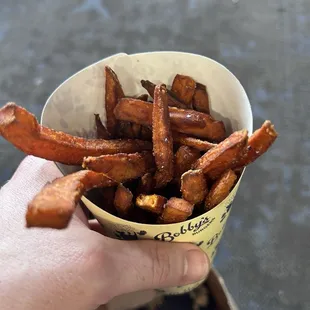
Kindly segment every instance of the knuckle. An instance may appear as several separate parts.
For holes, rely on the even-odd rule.
[[[170,257],[165,248],[161,247],[159,243],[157,244],[156,242],[156,244],[152,249],[152,256],[153,260],[152,264],[153,284],[162,284],[166,282],[169,277],[171,269],[171,264]]]

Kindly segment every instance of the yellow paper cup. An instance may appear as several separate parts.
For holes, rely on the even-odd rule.
[[[211,113],[216,119],[224,121],[226,128],[229,132],[245,128],[252,134],[252,113],[248,98],[242,86],[235,76],[222,65],[206,57],[182,52],[151,52],[133,55],[118,54],[100,61],[84,69],[71,77],[58,87],[48,99],[42,114],[41,123],[45,126],[72,134],[91,138],[95,137],[95,123],[94,114],[99,113],[103,121],[106,119],[104,104],[105,92],[105,83],[104,68],[107,64],[116,72],[123,87],[125,94],[129,96],[139,95],[145,92],[140,83],[141,79],[146,79],[171,85],[174,77],[178,73],[188,75],[207,86],[211,104]],[[213,209],[193,219],[181,223],[160,225],[149,225],[127,221],[112,215],[103,210],[83,196],[82,201],[103,226],[109,237],[126,240],[147,239],[168,242],[189,242],[197,244],[201,249],[207,253],[212,263],[226,223],[232,204],[240,183],[241,177],[238,182],[227,198]],[[190,291],[199,285],[203,281],[185,286],[173,287],[162,290],[167,294],[180,294]],[[80,168],[79,167],[56,164],[65,175]]]

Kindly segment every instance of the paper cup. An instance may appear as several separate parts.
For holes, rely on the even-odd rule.
[[[140,84],[140,79],[147,79],[156,82],[162,82],[170,86],[176,73],[185,74],[206,85],[210,96],[211,106],[211,115],[217,119],[224,121],[226,128],[229,132],[245,128],[252,134],[252,113],[248,98],[242,86],[235,76],[222,65],[206,57],[192,54],[177,52],[151,52],[131,55],[118,54],[98,62],[84,69],[71,77],[58,87],[48,99],[42,114],[41,122],[45,126],[72,134],[90,138],[94,137],[95,131],[94,113],[99,113],[103,121],[106,119],[104,104],[105,92],[105,81],[104,68],[107,64],[116,72],[123,87],[125,94],[129,96],[146,93]],[[189,242],[197,244],[201,249],[207,253],[212,263],[230,211],[232,203],[238,189],[241,177],[238,182],[227,198],[213,209],[193,219],[181,223],[160,225],[148,225],[127,221],[112,215],[103,210],[83,196],[82,201],[103,226],[109,237],[126,240],[149,239],[170,242]],[[173,287],[162,290],[167,294],[179,294],[191,291],[203,281],[189,285],[180,287]],[[57,164],[65,175],[80,168],[69,166]]]

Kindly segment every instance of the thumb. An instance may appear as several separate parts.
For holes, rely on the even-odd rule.
[[[111,248],[105,248],[105,253],[108,253],[109,259],[105,255],[105,264],[104,268],[111,268],[113,270],[112,277],[110,272],[108,272],[110,277],[110,287],[113,289],[115,296],[135,291],[162,288],[185,285],[204,279],[208,274],[210,267],[209,259],[206,254],[199,249],[196,245],[184,243],[169,243],[157,241],[122,241],[110,239],[111,243]]]

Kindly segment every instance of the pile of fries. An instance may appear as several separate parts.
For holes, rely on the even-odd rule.
[[[58,179],[45,186],[28,205],[26,220],[28,227],[48,227],[60,229],[67,227],[81,197],[87,192],[88,197],[104,210],[127,220],[149,224],[165,224],[181,222],[210,210],[215,207],[227,197],[239,178],[244,167],[251,163],[268,150],[277,137],[277,133],[270,121],[265,121],[262,126],[249,137],[247,130],[236,131],[228,136],[223,122],[215,120],[210,114],[210,103],[207,87],[188,76],[177,74],[170,90],[163,84],[154,85],[151,81],[142,80],[141,83],[148,93],[135,98],[126,96],[116,74],[110,67],[106,66],[105,103],[107,121],[104,127],[98,114],[94,115],[97,135],[97,139],[87,139],[52,130],[38,124],[35,116],[14,103],[9,103],[0,109],[0,134],[19,149],[28,154],[69,165],[78,165],[85,169]]]

